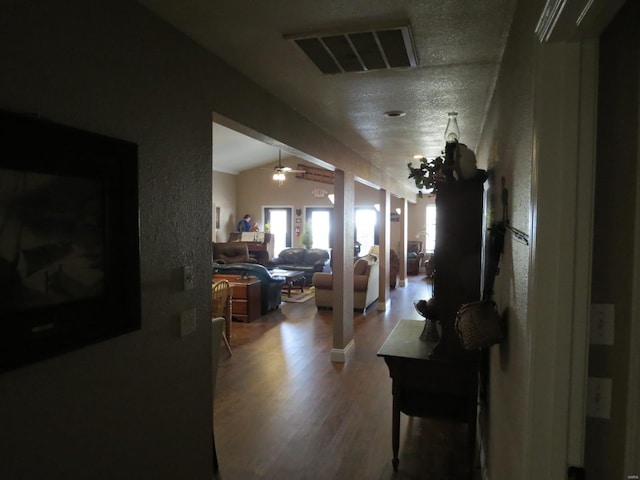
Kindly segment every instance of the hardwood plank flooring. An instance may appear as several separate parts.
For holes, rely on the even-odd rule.
[[[386,363],[375,354],[399,319],[421,319],[413,307],[413,300],[431,297],[431,283],[422,275],[409,277],[407,287],[391,289],[391,308],[383,313],[373,308],[365,314],[354,313],[355,355],[345,364],[331,362],[332,335],[330,310],[317,310],[313,300],[303,303],[282,303],[280,309],[249,323],[233,323],[231,343],[234,355],[230,357],[222,350],[217,379],[214,412],[216,443],[220,469],[215,479],[226,480],[283,479],[289,480],[342,479],[395,479],[454,480],[466,478],[465,443],[466,425],[402,416],[399,472],[394,474],[391,463],[391,381]]]

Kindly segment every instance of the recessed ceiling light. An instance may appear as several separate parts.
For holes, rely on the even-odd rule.
[[[417,160],[423,159],[425,157],[421,154],[416,154],[412,156],[414,157],[413,158]]]
[[[384,112],[384,115],[388,117],[401,117],[406,115],[406,112],[397,110],[394,110],[390,111]]]

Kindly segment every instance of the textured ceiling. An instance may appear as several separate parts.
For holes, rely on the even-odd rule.
[[[416,152],[431,157],[439,155],[444,142],[443,135],[449,111],[457,111],[462,141],[475,151],[509,31],[516,0],[412,0],[271,0],[267,1],[241,0],[226,2],[207,0],[139,0],[147,7],[250,78],[259,80],[260,85],[367,160],[389,173],[403,169]],[[285,36],[334,31],[349,31],[410,24],[418,61],[418,68],[324,75]],[[237,169],[265,163],[264,157],[244,157],[246,164],[239,163],[235,154],[233,165]],[[225,144],[224,129],[216,133],[219,143],[216,156],[223,151],[233,154]],[[407,112],[403,117],[390,118],[382,115],[391,109]],[[225,171],[223,156],[216,169]],[[269,147],[276,159],[277,150]]]

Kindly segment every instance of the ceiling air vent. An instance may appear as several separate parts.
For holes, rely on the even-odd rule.
[[[335,33],[300,35],[291,35],[285,37],[299,48],[316,66],[324,74],[334,74],[352,72],[364,72],[383,69],[408,68],[417,68],[417,60],[409,26],[395,27],[345,33]]]

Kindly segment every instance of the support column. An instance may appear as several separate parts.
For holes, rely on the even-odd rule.
[[[354,343],[353,337],[354,285],[353,271],[354,231],[355,176],[350,172],[335,170],[334,192],[335,196],[333,245],[332,252],[333,294],[333,347],[331,351],[331,362],[346,362],[353,353]]]
[[[400,246],[400,250],[398,253],[400,262],[399,275],[399,286],[402,287],[406,286],[407,272],[406,265],[407,267],[407,252],[408,230],[408,203],[406,199],[402,199],[401,213],[400,216],[401,227]]]
[[[390,195],[387,190],[381,189],[379,193],[380,196],[379,201],[380,205],[379,220],[379,292],[377,311],[386,311],[390,306],[389,292],[390,286],[389,272],[390,270],[389,252],[390,244]]]

